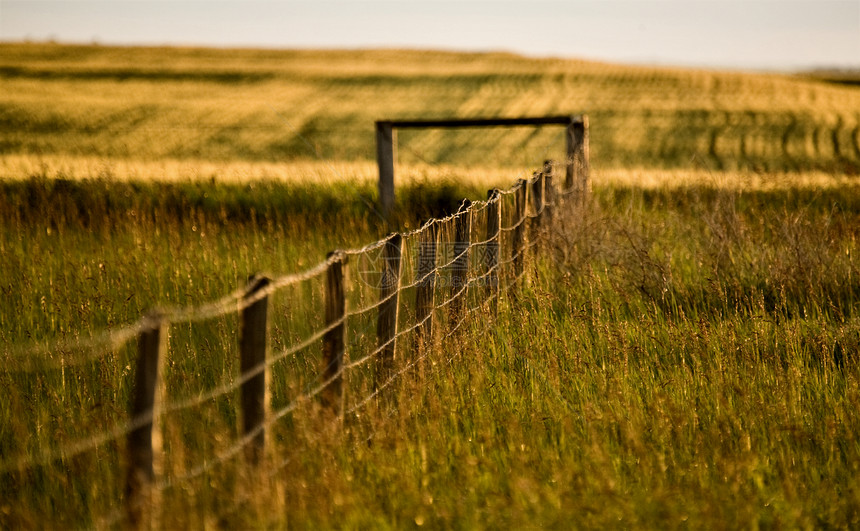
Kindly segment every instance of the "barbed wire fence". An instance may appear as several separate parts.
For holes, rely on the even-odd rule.
[[[59,374],[63,384],[74,379],[65,373],[84,367],[126,364],[121,385],[131,386],[131,409],[105,429],[77,438],[59,437],[57,444],[46,448],[23,440],[18,452],[0,456],[0,476],[24,485],[50,468],[62,468],[80,458],[103,460],[125,470],[114,470],[114,502],[95,525],[146,525],[157,513],[159,500],[170,491],[238,458],[252,468],[285,437],[275,434],[291,413],[315,401],[336,421],[355,416],[370,405],[393,407],[385,399],[387,392],[406,373],[423,370],[430,359],[452,364],[461,351],[451,345],[466,329],[490,326],[503,299],[515,305],[518,289],[529,279],[529,262],[546,244],[561,211],[582,209],[589,188],[587,142],[565,163],[566,177],[558,187],[549,161],[529,179],[522,179],[510,188],[489,190],[486,201],[464,200],[457,212],[443,218],[430,220],[414,231],[394,234],[360,248],[332,251],[324,261],[296,275],[250,277],[247,286],[208,304],[190,308],[160,309],[125,327],[76,342],[59,342],[14,350],[6,355],[6,372]],[[229,351],[239,338],[238,378],[234,366],[223,366],[221,382],[202,381],[193,368],[200,355],[189,351],[196,346]],[[235,420],[241,431],[234,441],[215,438],[208,443],[203,457],[186,455],[182,442],[189,433],[224,423],[224,418]],[[270,478],[291,461],[290,455],[265,473]],[[207,329],[217,329],[221,344],[210,345]],[[165,377],[165,364],[171,366],[170,377]]]

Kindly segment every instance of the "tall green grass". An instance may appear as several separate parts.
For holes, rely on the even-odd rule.
[[[333,249],[358,246],[454,210],[462,197],[483,198],[495,175],[557,156],[563,141],[556,130],[402,132],[397,169],[425,167],[427,178],[398,181],[398,211],[388,224],[374,210],[373,119],[589,113],[592,163],[613,179],[595,179],[594,200],[583,217],[556,211],[556,225],[521,292],[503,294],[497,319],[476,310],[463,330],[340,423],[308,399],[269,429],[270,449],[258,471],[236,459],[214,462],[240,438],[237,390],[163,417],[164,458],[159,465],[157,527],[440,528],[560,527],[735,528],[741,527],[854,528],[860,526],[858,407],[860,189],[853,180],[859,157],[857,88],[789,76],[628,67],[567,60],[534,60],[510,55],[387,51],[236,51],[3,44],[0,62],[0,261],[0,528],[106,528],[122,511],[126,445],[122,436],[68,457],[61,450],[125,423],[136,351],[133,340],[111,345],[102,333],[124,329],[153,308],[198,306],[242,287],[253,272],[284,275],[318,264]],[[171,326],[164,379],[166,403],[177,404],[237,380],[238,317],[230,315]],[[280,290],[271,300],[270,350],[277,353],[321,327],[321,283],[309,282]],[[271,366],[270,407],[281,409],[319,384],[319,347],[314,345]],[[348,347],[357,354],[375,345],[373,312],[352,319]],[[347,403],[357,405],[372,391],[371,367],[358,367],[347,384]],[[375,301],[358,259],[352,262],[355,308]],[[331,181],[310,158],[336,162],[343,176]],[[401,341],[400,364],[411,358],[410,341]],[[724,176],[738,186],[716,186]]]
[[[162,527],[542,527],[856,527],[860,513],[857,424],[860,278],[856,261],[860,191],[850,186],[820,191],[805,188],[749,192],[699,187],[648,189],[597,187],[594,203],[584,219],[557,214],[557,227],[516,303],[503,294],[499,319],[473,318],[464,334],[446,344],[342,424],[333,421],[311,400],[271,429],[271,451],[258,475],[234,460],[188,480],[178,480],[237,441],[238,397],[235,391],[188,411],[169,413],[164,420],[164,485],[158,521]],[[195,304],[240,287],[249,271],[291,271],[348,242],[364,243],[386,231],[357,197],[317,191],[317,201],[342,201],[343,223],[320,226],[299,185],[264,185],[263,192],[241,187],[91,182],[57,183],[35,180],[4,187],[3,250],[13,265],[3,269],[2,286],[20,285],[3,299],[6,368],[28,338],[69,335],[131,321],[155,304]],[[4,456],[59,446],[125,418],[134,352],[131,344],[90,363],[25,372],[4,372],[0,447]],[[123,439],[75,457],[3,473],[1,513],[4,526],[101,526],[122,501]],[[165,378],[169,400],[185,399],[236,377],[236,317],[225,317],[173,329]],[[272,408],[279,408],[316,381],[320,360],[313,349],[273,367]],[[272,330],[279,342],[306,333],[291,322],[315,316],[296,312],[296,301],[319,301],[319,294],[302,288],[274,298]],[[355,381],[347,401],[355,404],[368,390]],[[451,189],[438,203],[479,190]],[[421,220],[403,216],[401,226],[414,226]],[[72,205],[89,205],[87,218]],[[222,199],[208,207],[206,193]]]
[[[163,183],[150,181],[114,182],[103,179],[77,181],[36,177],[28,180],[0,182],[3,226],[0,244],[7,266],[3,269],[5,302],[0,309],[0,342],[8,345],[32,339],[82,334],[135,321],[145,312],[157,306],[190,306],[213,300],[240,287],[254,271],[283,276],[322,262],[329,250],[360,246],[384,236],[390,229],[415,227],[424,219],[454,211],[463,196],[480,196],[481,191],[449,181],[431,184],[419,182],[400,188],[398,209],[389,223],[382,220],[376,206],[375,191],[369,185],[342,183],[327,185],[256,181],[246,185],[208,182]]]

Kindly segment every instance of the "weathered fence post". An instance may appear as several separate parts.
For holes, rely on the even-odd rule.
[[[245,297],[246,305],[241,314],[240,365],[241,376],[248,379],[241,384],[240,390],[242,413],[243,437],[252,437],[252,441],[245,447],[246,459],[251,463],[257,464],[263,454],[265,446],[265,432],[264,425],[267,407],[266,400],[266,348],[267,342],[268,296],[260,293],[271,284],[268,278],[254,275],[250,277]]]
[[[554,185],[553,166],[553,161],[549,160],[544,162],[544,202],[545,208],[544,223],[545,231],[552,231],[554,226],[555,211],[556,209],[557,193]]]
[[[533,178],[530,182],[530,193],[533,216],[530,223],[529,234],[529,239],[535,244],[535,253],[537,250],[537,246],[541,245],[542,239],[542,233],[544,201],[544,174],[536,171]]]
[[[154,427],[157,421],[162,380],[161,376],[168,326],[162,315],[158,311],[146,316],[141,332],[138,337],[138,355],[135,372],[133,393],[130,408],[130,417],[133,428],[127,435],[127,449],[129,458],[126,487],[126,510],[131,528],[140,528],[149,527],[153,508],[157,505],[153,488],[156,466],[161,450],[161,439]]]
[[[337,251],[332,251],[328,256],[331,261],[327,270],[326,279],[325,310],[325,325],[332,328],[325,333],[323,340],[323,357],[324,367],[322,373],[322,381],[327,382],[331,381],[321,394],[322,403],[338,415],[342,412],[344,395],[342,370],[344,365],[346,326],[346,282],[345,273],[346,257]]]
[[[380,303],[377,324],[377,347],[379,351],[376,364],[376,370],[374,384],[374,389],[377,390],[388,381],[391,377],[396,351],[396,338],[398,322],[399,292],[400,287],[402,236],[396,232],[388,238],[384,246],[381,283],[380,288]]]
[[[433,339],[433,312],[435,308],[435,290],[437,274],[436,265],[438,230],[438,224],[434,222],[430,224],[424,232],[420,235],[418,260],[416,278],[417,285],[416,292],[416,320],[419,324],[416,335],[416,355],[420,357],[425,355],[425,349],[429,348]]]
[[[512,237],[512,247],[511,251],[513,264],[514,274],[513,283],[518,282],[524,271],[525,250],[526,246],[525,235],[526,207],[528,196],[528,181],[523,179],[519,180],[515,194],[515,215],[513,232]]]
[[[487,298],[490,303],[491,316],[497,316],[498,310],[499,279],[498,270],[500,247],[501,207],[501,197],[499,189],[490,189],[488,193],[486,236],[487,243],[484,255],[484,264],[487,270],[486,285]]]
[[[586,204],[587,195],[590,191],[589,160],[589,143],[588,120],[586,114],[576,119],[573,119],[567,129],[566,139],[567,163],[565,182],[565,193],[573,194],[576,206]]]
[[[395,135],[392,122],[388,121],[377,121],[376,126],[377,160],[379,173],[378,190],[381,209],[384,217],[387,220],[394,205],[395,200],[394,183],[394,165]]]
[[[451,272],[451,306],[449,314],[449,329],[454,330],[459,324],[463,316],[463,303],[468,293],[468,273],[469,253],[471,226],[471,202],[467,199],[463,203],[454,220],[455,230],[453,250],[454,256]]]

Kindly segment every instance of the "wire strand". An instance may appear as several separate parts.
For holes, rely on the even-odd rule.
[[[231,381],[199,395],[164,404],[158,410],[60,448],[43,450],[35,456],[23,454],[0,459],[0,472],[45,465],[60,459],[73,457],[123,436],[163,415],[196,406],[235,390],[252,378],[262,373],[273,364],[308,347],[345,322],[347,318],[373,310],[396,297],[404,290],[413,288],[453,266],[473,248],[499,241],[502,235],[521,226],[527,219],[537,217],[547,208],[553,208],[549,202],[542,200],[540,208],[532,213],[525,209],[520,219],[511,227],[500,227],[492,237],[476,242],[470,242],[449,261],[441,265],[435,264],[433,268],[408,285],[400,286],[390,294],[376,302],[359,310],[351,310],[340,319],[275,355]],[[7,372],[74,366],[104,357],[107,353],[94,351],[101,347],[112,353],[141,333],[152,329],[160,324],[148,316],[117,330],[105,331],[86,339],[74,341],[60,341],[15,349],[11,354],[7,351]],[[239,289],[216,300],[196,307],[167,308],[161,311],[161,318],[170,325],[197,322],[241,311],[286,287],[313,279],[323,274],[333,264],[347,257],[369,253],[384,247],[389,237],[357,248],[336,251],[325,260],[302,272],[274,277],[267,286],[249,295],[246,289]],[[479,276],[468,278],[463,286],[442,303],[438,304],[420,321],[403,330],[365,356],[343,365],[323,382],[293,399],[287,406],[271,414],[267,421],[252,432],[244,436],[213,460],[193,469],[188,475],[193,477],[234,456],[259,433],[295,409],[303,401],[313,398],[346,372],[367,362],[399,338],[417,329],[433,317],[435,311],[444,308],[463,295],[470,288],[513,261],[525,250],[538,244],[534,241],[527,244],[509,259],[499,261]],[[481,212],[491,204],[500,202],[504,196],[515,193],[530,181],[520,180],[512,187],[499,191],[486,201],[464,202],[456,213],[441,218],[429,220],[417,229],[401,234],[404,239],[421,236],[431,229],[463,216],[471,216]],[[55,356],[54,351],[91,350],[90,355],[78,357]],[[415,363],[397,373],[371,395],[362,400],[364,404]],[[524,271],[487,300],[491,300],[518,283]],[[443,338],[448,338],[465,324],[464,317]],[[466,310],[468,316],[487,301]]]

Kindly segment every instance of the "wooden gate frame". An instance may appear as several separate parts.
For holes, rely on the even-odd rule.
[[[378,189],[380,205],[383,215],[387,218],[395,203],[394,180],[394,158],[396,143],[395,129],[450,128],[466,128],[559,125],[566,126],[566,159],[565,190],[583,197],[590,190],[588,160],[588,120],[586,115],[567,116],[525,117],[521,118],[479,118],[424,120],[384,120],[375,122],[376,131],[377,160],[379,171]]]

